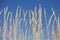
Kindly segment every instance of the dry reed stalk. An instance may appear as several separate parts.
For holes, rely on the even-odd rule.
[[[3,31],[3,40],[6,40],[6,36],[7,26],[8,24],[7,23],[8,19],[7,21],[6,16],[8,8],[7,6],[6,10],[4,7],[4,20]]]
[[[38,17],[38,31],[37,31],[37,34],[38,34],[38,40],[39,40],[39,38],[41,38],[41,35],[43,35],[43,34],[41,34],[42,33],[42,9],[41,6],[40,7],[38,11],[38,16],[40,16]],[[41,35],[40,35],[41,34]]]
[[[19,18],[18,15],[18,11],[19,7],[18,5],[16,12],[15,20],[14,29],[14,40],[18,40],[16,39],[17,33],[17,29],[19,20],[18,22]]]
[[[12,14],[11,12],[10,23],[10,29],[9,34],[10,40],[12,40]]]
[[[55,19],[53,20],[52,31],[52,40],[56,40],[56,34],[54,29],[54,25]]]
[[[58,40],[60,40],[60,20],[58,16]]]

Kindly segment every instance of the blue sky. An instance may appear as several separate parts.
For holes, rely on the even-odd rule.
[[[34,10],[34,9],[36,5],[37,11],[39,7],[40,4],[42,8],[42,12],[44,18],[44,11],[43,13],[44,7],[46,9],[47,17],[48,20],[49,18],[52,14],[52,12],[51,8],[53,7],[53,9],[54,9],[56,13],[55,13],[57,17],[60,16],[60,0],[0,0],[0,10],[2,10],[8,6],[9,11],[13,12],[13,16],[14,15],[18,5],[21,7],[23,8],[21,9],[28,10]],[[4,25],[3,24],[2,20],[3,22],[3,15],[4,14],[0,15],[1,23],[0,21],[0,26]],[[44,20],[43,18],[43,22],[44,24]],[[42,25],[45,26],[45,25],[46,24]]]

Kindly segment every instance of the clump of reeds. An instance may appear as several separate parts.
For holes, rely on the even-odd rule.
[[[31,39],[31,40],[44,40],[44,33],[42,28],[43,26],[42,25],[44,24],[42,23],[42,7],[41,7],[41,4],[39,8],[37,13],[36,6],[35,8],[34,11],[29,10],[29,11],[25,11],[23,10],[23,12],[22,12],[22,8],[19,7],[19,5],[16,10],[16,15],[14,16],[15,18],[14,19],[12,17],[13,17],[12,12],[8,11],[8,7],[4,8],[5,9],[0,11],[0,16],[2,14],[2,12],[4,12],[4,24],[3,24],[3,31],[1,30],[0,31],[2,31],[2,37],[0,36],[2,38],[2,40],[6,40],[9,39],[9,40],[30,40]],[[49,31],[48,31],[49,30],[48,28],[49,28],[50,24],[51,24],[52,18],[54,16],[54,20],[53,20],[53,23],[52,23],[53,25],[52,25],[52,40],[56,40],[59,39],[60,40],[60,25],[59,25],[60,24],[60,16],[58,16],[58,21],[55,14],[55,12],[52,7],[52,11],[53,12],[48,21],[46,16],[46,9],[44,8],[44,17],[45,17],[45,23],[46,23],[46,32],[47,32],[47,35],[48,35],[47,40],[50,40]],[[56,20],[57,28],[58,28],[58,34],[56,35],[56,33],[54,29],[54,24]],[[30,28],[30,30],[32,30],[32,36],[33,36],[33,38],[31,38],[30,34],[28,34],[28,30]],[[26,16],[27,16],[27,14],[29,14],[29,18],[28,17],[29,21],[27,19]],[[38,13],[38,20],[36,20],[36,18]],[[21,17],[21,15],[23,13],[23,18]],[[9,31],[8,31],[8,24],[9,24]],[[24,31],[24,28],[26,28]],[[8,21],[10,22],[8,23]],[[28,27],[27,25],[29,25]],[[58,37],[56,37],[58,35]],[[31,17],[33,17],[31,18]],[[31,16],[32,15],[32,16]],[[22,24],[22,25],[21,25]],[[24,25],[24,26],[23,25]],[[27,27],[27,28],[26,27]],[[1,28],[0,28],[1,29]],[[26,30],[26,31],[25,31]]]

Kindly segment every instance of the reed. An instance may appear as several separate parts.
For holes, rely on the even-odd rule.
[[[58,30],[58,40],[60,40],[60,24],[59,26],[60,22],[60,18],[58,16],[58,24],[57,22]]]
[[[44,33],[42,27],[43,27],[42,18],[43,15],[42,15],[42,8],[41,5],[39,6],[38,12],[37,12],[37,9],[35,5],[35,8],[34,11],[28,10],[25,11],[25,10],[22,10],[22,8],[18,5],[17,9],[16,9],[16,15],[14,16],[15,18],[13,18],[13,13],[12,12],[8,11],[8,7],[4,8],[5,9],[0,11],[0,16],[4,12],[4,24],[3,24],[3,32],[2,29],[0,28],[0,30],[2,34],[2,36],[0,36],[0,38],[2,38],[3,40],[6,40],[9,39],[9,40],[44,40]],[[45,18],[45,23],[46,23],[46,32],[47,32],[47,35],[48,37],[47,37],[47,40],[50,40],[49,31],[48,31],[49,29],[48,28],[49,28],[49,26],[50,26],[52,19],[54,15],[53,23],[52,23],[52,40],[56,40],[59,39],[60,40],[60,25],[59,24],[60,24],[60,16],[58,16],[58,20],[57,17],[56,17],[54,9],[52,8],[52,11],[53,12],[52,15],[50,16],[49,20],[47,20],[47,17],[46,17],[47,15],[46,14],[48,14],[46,13],[46,9],[44,8],[44,18]],[[54,23],[56,22],[57,25],[57,28],[58,28],[58,34],[56,35],[56,33],[54,29]],[[28,20],[27,20],[27,18],[26,19],[27,15],[29,16]],[[32,30],[32,32],[30,33],[28,32],[28,28],[30,32]],[[8,31],[8,24],[9,24],[9,31]],[[23,13],[23,18],[21,17],[22,15],[21,14]],[[38,19],[37,19],[37,16],[38,16]],[[58,35],[58,37],[56,37]],[[8,23],[9,20],[9,23]],[[25,30],[24,30],[25,27]],[[31,16],[31,15],[33,15]],[[31,17],[33,17],[31,18]],[[30,20],[28,21],[28,20]],[[23,25],[25,25],[23,26]],[[37,20],[36,20],[37,19]],[[22,24],[22,25],[21,25]],[[25,31],[26,30],[26,31]],[[8,32],[7,31],[8,31]]]

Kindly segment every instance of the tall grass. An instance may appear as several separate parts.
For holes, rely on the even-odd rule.
[[[13,17],[13,15],[11,11],[8,11],[8,7],[4,8],[5,9],[0,11],[0,15],[2,15],[2,11],[4,13],[4,24],[3,24],[3,31],[0,26],[0,33],[2,33],[2,35],[0,36],[0,38],[2,38],[2,40],[44,40],[44,36],[45,35],[44,32],[42,28],[43,27],[43,22],[42,22],[42,7],[40,6],[37,13],[37,11],[36,7],[35,7],[34,11],[32,11],[30,10],[28,11],[26,10],[26,11],[22,10],[22,8],[18,6],[16,10],[16,15],[14,17],[16,17],[13,19],[12,17]],[[52,19],[54,15],[53,23],[52,23],[52,40],[57,40],[57,39],[60,40],[60,16],[58,16],[58,20],[55,14],[55,12],[54,9],[52,8],[52,12],[53,12],[48,21],[46,15],[47,13],[46,13],[46,9],[44,8],[44,17],[45,17],[45,23],[46,23],[46,32],[47,32],[47,35],[48,35],[47,40],[50,40],[49,31],[48,31],[49,29],[48,29],[50,25],[51,24]],[[56,35],[56,33],[54,29],[54,24],[56,20],[57,28],[59,29],[57,31],[58,31],[58,34]],[[26,17],[27,17],[27,14],[28,14],[29,18],[28,19],[29,19],[29,22]],[[22,16],[21,14],[22,14],[22,11],[23,11],[23,18],[21,17]],[[38,20],[36,20],[36,18],[38,14]],[[9,24],[9,31],[8,31],[8,24]],[[30,34],[29,31],[33,31]],[[26,29],[24,30],[25,27]],[[33,17],[31,18],[31,17]],[[9,23],[8,22],[9,21]],[[23,24],[21,25],[21,24]],[[27,30],[25,31],[25,30]],[[24,25],[24,26],[23,26]],[[27,27],[27,28],[26,27]],[[30,29],[30,30],[29,30]],[[2,32],[1,32],[2,31]],[[58,36],[58,37],[57,37]]]

